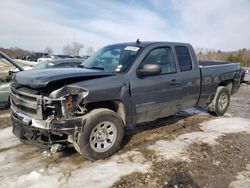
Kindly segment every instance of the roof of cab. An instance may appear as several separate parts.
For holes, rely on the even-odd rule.
[[[135,46],[144,48],[145,47],[155,44],[159,44],[174,45],[172,44],[177,45],[191,45],[187,43],[175,42],[166,42],[160,41],[162,42],[158,41],[141,41],[139,42],[132,42],[120,43],[109,45],[107,46],[122,46],[120,45],[129,46]]]

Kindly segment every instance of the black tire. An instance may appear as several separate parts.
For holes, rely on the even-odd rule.
[[[74,144],[75,149],[81,154],[88,159],[93,161],[106,158],[112,155],[120,149],[121,144],[124,134],[124,124],[122,120],[115,112],[108,109],[102,108],[98,109],[93,110],[86,115],[86,122],[83,126],[83,127],[82,131],[78,134]],[[94,140],[92,143],[93,134],[98,135],[95,131],[97,130],[96,126],[100,125],[101,127],[103,122],[111,122],[112,126],[116,131],[116,135],[112,142],[109,143],[110,145],[107,149],[106,151],[98,151],[97,153],[98,147],[93,146]],[[107,131],[106,134],[102,134],[108,137],[109,133]],[[103,141],[101,141],[97,143],[99,144]],[[94,139],[98,140],[97,139],[98,136]],[[108,146],[108,142],[105,142]],[[102,131],[101,129],[97,131]],[[105,139],[109,140],[107,139],[109,138],[104,138]],[[102,150],[102,148],[99,149]]]
[[[230,102],[230,93],[227,87],[219,86],[217,89],[215,96],[213,100],[208,106],[208,112],[213,115],[220,116],[222,116],[227,110],[229,106]],[[225,100],[224,106],[220,100],[220,99],[224,98],[225,96],[224,102]]]

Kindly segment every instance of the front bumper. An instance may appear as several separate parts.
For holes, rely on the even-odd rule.
[[[56,143],[67,143],[69,140],[69,135],[73,135],[81,130],[82,124],[83,124],[82,119],[83,118],[78,117],[69,119],[55,120],[46,121],[42,120],[36,120],[24,115],[17,113],[12,110],[11,117],[11,123],[13,127],[13,133],[23,142],[43,148],[50,146]]]

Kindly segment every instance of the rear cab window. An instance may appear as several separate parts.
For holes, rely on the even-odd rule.
[[[179,65],[180,70],[181,72],[186,71],[192,70],[192,62],[188,48],[185,46],[175,46],[175,50],[177,57]]]

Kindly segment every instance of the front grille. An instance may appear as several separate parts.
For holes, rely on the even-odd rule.
[[[11,89],[10,98],[11,104],[11,108],[16,112],[21,113],[30,117],[37,119],[43,119],[42,108],[42,96],[40,95],[34,94],[34,92],[30,92],[28,89],[22,88],[20,88],[16,89],[12,84]]]

